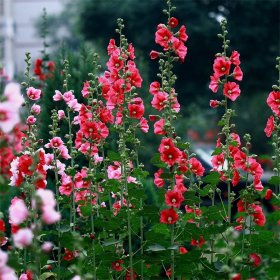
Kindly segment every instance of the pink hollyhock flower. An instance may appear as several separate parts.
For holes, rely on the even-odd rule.
[[[63,195],[70,196],[73,190],[73,184],[72,180],[70,176],[64,175],[63,177],[62,175],[61,181],[62,179],[62,184],[59,188],[59,192]]]
[[[171,42],[171,41],[173,37],[172,33],[165,27],[160,27],[156,32],[155,42],[160,45],[164,48],[168,48],[168,43]]]
[[[13,103],[13,106],[17,108],[20,108],[24,102],[24,99],[22,95],[21,94],[20,89],[20,85],[16,83],[12,82],[6,85],[4,90],[4,94],[9,102]]]
[[[28,125],[32,125],[35,124],[37,119],[32,115],[31,115],[27,117],[26,122]]]
[[[47,206],[52,207],[54,208],[56,205],[56,203],[53,192],[50,190],[42,189],[38,189],[36,192],[36,194],[41,200],[43,206]]]
[[[188,35],[186,33],[186,29],[185,25],[182,25],[179,30],[178,32],[178,36],[180,40],[186,42],[188,38]]]
[[[70,280],[81,280],[81,277],[79,275],[77,275],[75,276]]]
[[[231,278],[231,280],[241,280],[242,278],[241,279],[241,274],[237,273],[239,274],[234,274]]]
[[[141,98],[137,97],[132,99],[131,102],[128,106],[129,114],[131,118],[140,119],[141,119],[144,113],[144,107],[143,100]]]
[[[58,212],[52,207],[48,206],[44,206],[40,209],[42,209],[42,219],[44,223],[48,225],[53,224],[57,222],[61,219],[61,214]]]
[[[71,101],[75,99],[75,97],[72,92],[73,91],[68,91],[64,93],[62,97],[63,99],[67,104]]]
[[[68,102],[67,103],[68,107],[74,111],[79,112],[81,108],[81,104],[78,103],[77,99],[73,99]]]
[[[150,53],[150,58],[153,60],[158,58],[160,54],[159,52],[152,50]]]
[[[221,170],[221,169],[223,166],[225,159],[225,157],[223,153],[222,154],[216,155],[214,155],[211,159],[212,164],[214,168],[214,170]]]
[[[59,137],[55,137],[51,139],[49,143],[44,146],[47,148],[58,148],[64,145],[64,144],[61,138]]]
[[[160,222],[162,223],[169,224],[173,224],[177,222],[179,218],[178,214],[177,213],[173,208],[168,208],[170,209],[165,209],[161,211],[160,216]]]
[[[274,120],[274,116],[272,114],[268,119],[264,131],[267,137],[270,137],[275,128]]]
[[[183,42],[178,39],[174,37],[172,39],[172,48],[175,53],[179,58],[180,61],[183,62],[184,62],[184,60],[186,56],[187,52],[187,48],[184,44]]]
[[[19,248],[20,249],[24,248],[32,244],[32,241],[34,236],[32,231],[28,228],[22,228],[24,229],[20,229],[14,234],[13,235],[13,240],[15,247]]]
[[[62,110],[58,110],[58,119],[60,120],[65,118],[65,112]]]
[[[135,58],[135,53],[134,48],[132,44],[133,43],[129,43],[128,48],[127,50],[129,54],[129,58],[132,60],[136,59]]]
[[[260,266],[262,261],[260,256],[259,255],[255,253],[251,253],[250,256],[251,261],[252,261],[254,266],[256,267]]]
[[[12,199],[11,204],[9,208],[9,222],[13,225],[19,225],[24,222],[27,218],[29,214],[28,210],[23,200],[16,197]]]
[[[233,51],[230,57],[230,59],[231,63],[237,66],[241,65],[240,64],[240,55],[237,51]]]
[[[177,27],[178,23],[178,19],[174,17],[171,17],[168,22],[168,25],[172,28],[173,28]]]
[[[55,90],[55,95],[53,95],[53,100],[55,101],[59,101],[63,99],[63,96],[61,92],[57,90]]]
[[[46,242],[43,243],[41,247],[44,252],[46,253],[50,253],[52,250],[54,246],[55,245],[51,242],[46,241]]]
[[[218,75],[214,73],[214,75],[210,76],[210,79],[211,81],[209,85],[209,88],[212,92],[217,93],[219,86],[219,75]]]
[[[58,148],[60,152],[60,156],[64,159],[66,160],[71,158],[71,157],[68,152],[68,148],[67,147],[63,145],[63,146],[58,147]]]
[[[238,66],[236,66],[233,71],[234,80],[235,79],[239,81],[242,81],[243,77],[243,73],[240,67]]]
[[[242,146],[241,145],[241,143],[239,135],[235,133],[231,133],[230,136],[232,139],[233,140],[237,142],[238,147]]]
[[[155,94],[154,93],[153,99],[151,103],[153,108],[154,108],[159,111],[162,111],[165,107],[168,101],[168,94],[165,92],[159,92]]]
[[[217,100],[210,100],[210,107],[215,108],[217,108],[220,104],[221,103]]]
[[[41,94],[41,90],[39,89],[35,89],[34,87],[31,87],[27,88],[27,95],[29,98],[30,99],[34,101],[38,100],[39,98],[40,100]]]
[[[154,134],[160,135],[164,135],[167,133],[164,130],[165,120],[163,119],[162,119],[158,120],[158,121],[154,123]]]
[[[165,202],[167,206],[172,206],[176,208],[180,208],[181,203],[184,201],[184,197],[181,192],[179,192],[175,190],[169,190],[171,191],[167,191],[165,195]]]
[[[31,280],[27,277],[29,276],[25,273],[24,273],[20,275],[19,280]]]
[[[41,107],[39,105],[35,104],[33,104],[31,108],[31,113],[35,115],[39,115],[41,110]]]
[[[140,126],[141,130],[145,133],[147,133],[149,129],[149,126],[147,121],[143,116],[140,120]]]
[[[85,81],[83,85],[83,88],[81,92],[83,97],[86,98],[89,96],[89,91],[90,85],[88,81]]]
[[[266,218],[262,210],[261,206],[254,204],[252,204],[251,207],[253,211],[254,212],[250,215],[252,215],[255,223],[260,226],[264,226],[266,222]]]
[[[120,58],[119,50],[117,49],[118,50],[114,50],[109,59],[109,60],[106,65],[107,65],[108,69],[111,71],[115,69],[115,70],[119,71],[123,68],[124,64],[124,60]]]
[[[108,178],[110,179],[114,179],[119,180],[121,179],[121,168],[122,167],[118,166],[109,165],[107,169]]]
[[[18,109],[14,104],[8,101],[4,101],[6,102],[0,102],[0,129],[5,133],[9,133],[15,126],[17,124],[20,122],[20,118],[19,114]]]
[[[193,173],[197,176],[203,176],[205,169],[202,165],[200,161],[193,157],[189,161],[189,167],[192,173]]]
[[[159,188],[163,187],[164,185],[164,179],[160,177],[163,172],[163,169],[159,169],[155,174],[154,172],[154,184]]]
[[[280,117],[280,91],[271,91],[267,99],[267,103],[268,105],[275,114],[279,117]]]
[[[6,252],[5,252],[0,249],[0,272],[2,268],[6,266],[8,260],[8,256]]]
[[[228,61],[225,57],[221,56],[223,57],[217,57],[214,61],[213,67],[214,73],[217,77],[220,77],[224,75],[229,75],[229,74],[231,63],[229,59]]]
[[[108,55],[112,55],[112,54],[117,48],[116,43],[115,45],[115,41],[114,39],[110,39],[107,49]]]
[[[160,90],[160,83],[156,81],[152,82],[150,85],[149,92],[153,95],[157,94]]]
[[[227,82],[224,86],[223,92],[225,96],[229,98],[230,100],[235,101],[238,97],[240,94],[240,90],[239,85],[234,82]]]

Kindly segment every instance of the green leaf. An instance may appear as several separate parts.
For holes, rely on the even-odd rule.
[[[215,186],[219,183],[220,179],[220,174],[218,172],[214,171],[212,172],[208,175],[203,178],[202,181],[205,183],[212,184],[210,185]]]
[[[47,272],[43,273],[43,274],[39,276],[39,280],[45,280],[50,279],[48,280],[55,279],[56,279],[56,274],[55,274],[51,272]]]
[[[114,161],[121,161],[121,157],[120,154],[119,154],[114,151],[110,151],[112,150],[108,151],[107,156],[109,159],[109,160]]]
[[[86,217],[91,215],[92,207],[89,205],[85,205],[87,206],[81,206],[80,208],[82,215]]]
[[[151,251],[155,252],[160,251],[164,251],[167,249],[162,246],[158,244],[153,244],[155,245],[151,245],[145,250],[147,251]]]
[[[273,185],[278,186],[280,183],[280,177],[276,176],[272,176],[268,183]]]
[[[218,155],[222,153],[222,148],[218,147],[217,148],[216,147],[214,151],[213,151],[211,155],[213,156],[214,155]]]
[[[269,277],[279,277],[279,273],[280,261],[276,261],[278,262],[275,262],[271,264],[265,269]]]

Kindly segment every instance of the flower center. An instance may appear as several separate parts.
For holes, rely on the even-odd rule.
[[[172,154],[169,154],[168,157],[170,159],[172,159],[173,155],[172,157]]]
[[[229,96],[232,92],[231,90],[228,90],[228,91]]]
[[[167,219],[169,223],[172,222],[173,218],[172,220],[172,217],[168,217],[168,219]]]
[[[172,203],[176,203],[176,199],[174,197],[172,200]]]
[[[168,36],[164,36],[164,40],[167,41],[168,40]]]
[[[8,119],[7,114],[5,111],[0,111],[0,121],[4,121]]]
[[[225,71],[226,69],[227,68],[223,67],[222,66],[221,71]]]

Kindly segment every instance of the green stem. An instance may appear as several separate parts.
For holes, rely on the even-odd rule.
[[[174,224],[172,224],[171,227],[171,279],[174,280],[175,278],[175,259],[173,245],[174,247]]]

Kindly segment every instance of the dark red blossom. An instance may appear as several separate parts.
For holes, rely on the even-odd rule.
[[[184,197],[181,192],[174,190],[170,190],[166,192],[165,197],[165,202],[167,206],[172,206],[176,208],[180,208],[182,201],[183,203]]]
[[[111,263],[113,264],[111,265],[113,270],[118,271],[122,271],[123,270],[122,263],[125,261],[121,260],[119,260]]]
[[[169,224],[173,224],[177,222],[179,218],[178,214],[177,213],[173,208],[168,208],[170,209],[165,209],[161,211],[160,216],[160,222],[162,223]]]

